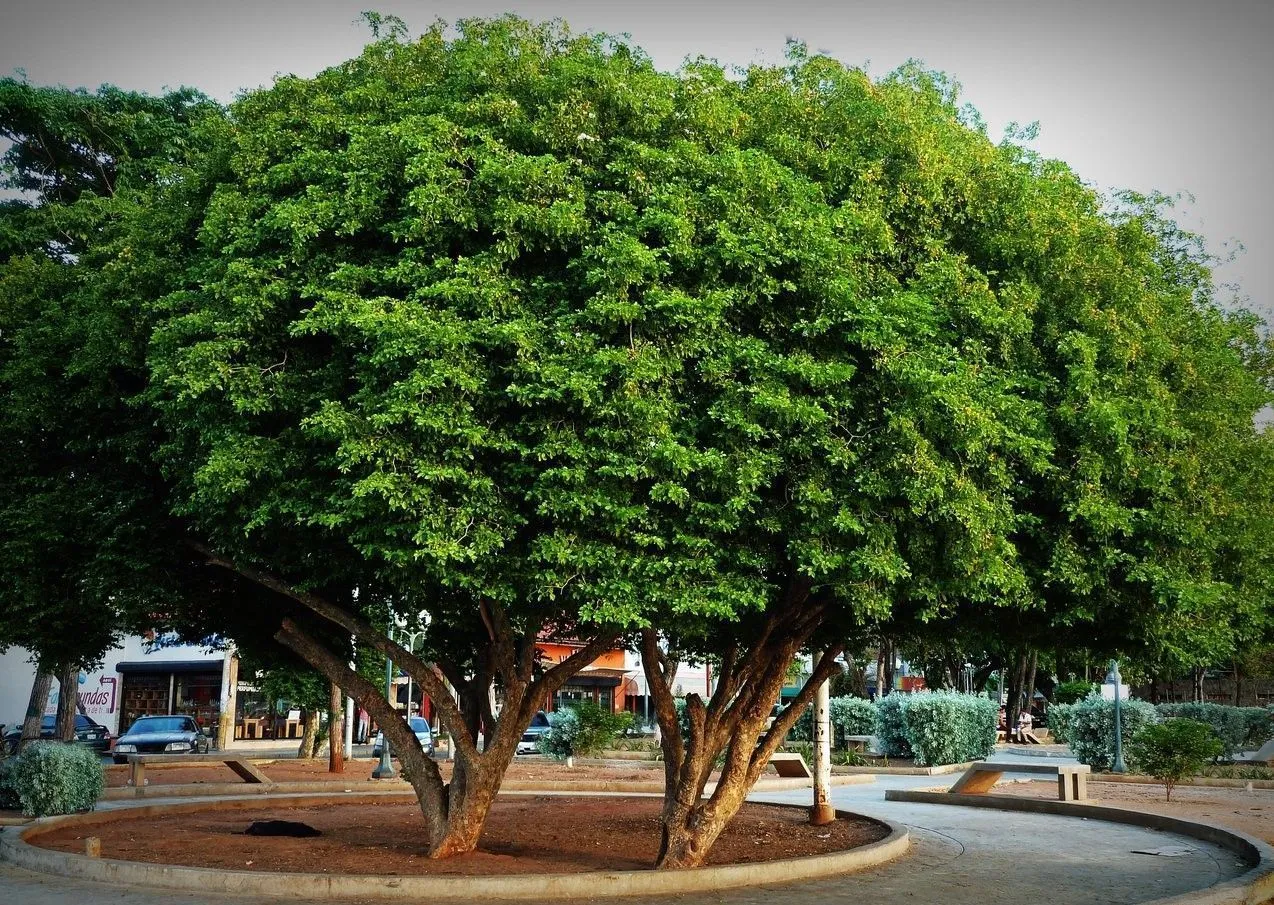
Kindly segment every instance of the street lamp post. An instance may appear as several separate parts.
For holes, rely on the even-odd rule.
[[[382,741],[380,761],[372,773],[372,779],[394,779],[396,774],[391,761],[389,733],[382,728]],[[386,697],[392,709],[393,706],[393,691],[392,687],[393,671],[392,662],[387,655],[386,662]]]
[[[1107,677],[1107,683],[1114,685],[1114,702],[1113,711],[1114,733],[1114,761],[1112,767],[1112,773],[1123,773],[1127,770],[1123,759],[1122,746],[1121,703],[1121,678],[1117,659],[1111,661],[1110,671]]]

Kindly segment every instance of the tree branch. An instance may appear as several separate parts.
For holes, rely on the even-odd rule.
[[[313,593],[299,590],[276,576],[250,567],[242,566],[193,541],[188,541],[189,546],[204,556],[208,563],[228,570],[296,602],[365,641],[372,647],[402,667],[428,694],[452,732],[453,741],[461,755],[476,758],[478,753],[475,741],[464,726],[464,720],[451,697],[433,669],[421,659],[364,619],[337,606]]]

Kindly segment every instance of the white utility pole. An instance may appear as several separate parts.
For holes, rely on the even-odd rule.
[[[814,748],[813,753],[813,804],[810,810],[810,823],[818,827],[835,821],[835,811],[830,799],[831,772],[830,743],[829,682],[825,680],[817,689],[813,707]],[[819,655],[814,662],[814,670],[818,668],[823,655]]]

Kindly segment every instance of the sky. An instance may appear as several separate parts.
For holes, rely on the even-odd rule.
[[[190,84],[225,102],[243,90],[269,84],[277,74],[309,75],[356,54],[370,36],[357,14],[368,7],[401,17],[415,34],[434,21],[514,12],[532,19],[564,18],[574,30],[626,33],[663,69],[674,70],[687,56],[708,56],[727,64],[780,61],[788,37],[880,77],[910,58],[953,75],[997,139],[1008,123],[1040,123],[1033,149],[1064,161],[1102,193],[1122,188],[1183,195],[1177,219],[1206,237],[1213,252],[1226,257],[1241,244],[1244,250],[1217,271],[1219,282],[1237,285],[1238,301],[1274,323],[1274,218],[1267,215],[1274,187],[1267,151],[1274,146],[1274,51],[1274,0],[1051,0],[953,0],[718,2],[539,0],[404,2],[400,0],[257,0],[0,0],[0,74],[22,68],[34,83],[94,87],[105,82],[145,92]]]

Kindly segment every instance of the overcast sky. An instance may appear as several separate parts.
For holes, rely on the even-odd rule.
[[[664,69],[675,69],[687,55],[706,55],[727,63],[781,60],[785,38],[794,37],[879,77],[912,57],[957,78],[997,139],[1008,122],[1040,122],[1037,151],[1069,162],[1084,179],[1102,191],[1123,187],[1193,195],[1180,220],[1207,236],[1214,251],[1224,253],[1237,240],[1247,249],[1218,275],[1238,285],[1247,305],[1274,322],[1274,227],[1269,210],[1274,182],[1268,157],[1274,138],[1270,109],[1274,88],[1274,3],[1269,0],[1051,0],[941,2],[934,0],[738,3],[655,0],[628,2],[549,0],[439,2],[243,0],[4,0],[0,12],[0,73],[22,68],[34,82],[94,87],[104,82],[147,91],[190,84],[224,101],[244,89],[267,84],[280,72],[308,75],[356,54],[369,35],[355,19],[362,8],[400,15],[415,34],[435,20],[513,11],[533,19],[563,18],[575,29],[628,33]]]

